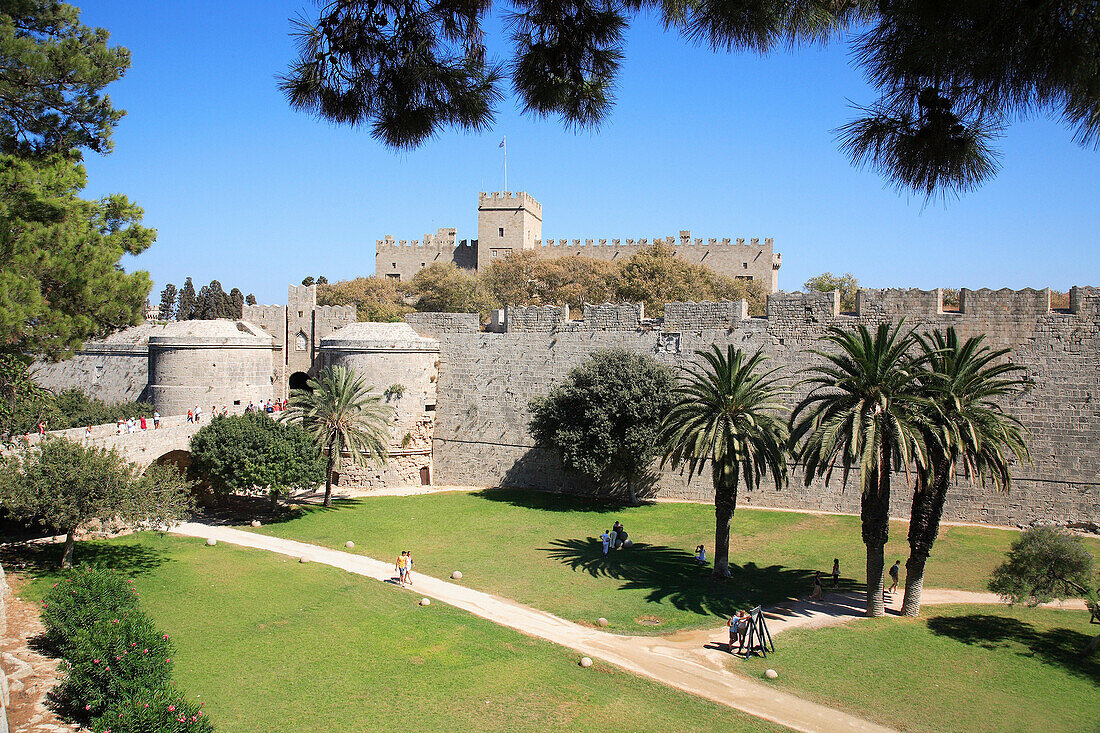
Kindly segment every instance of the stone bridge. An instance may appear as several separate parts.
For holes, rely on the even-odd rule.
[[[91,426],[91,435],[87,436],[83,427],[64,430],[50,431],[49,435],[67,438],[71,440],[106,448],[114,448],[127,460],[144,469],[161,458],[183,460],[185,466],[188,458],[190,438],[209,420],[205,415],[202,423],[188,423],[185,415],[162,417],[159,428],[153,428],[151,418],[147,418],[148,429],[130,433],[117,434],[117,427],[115,423]],[[32,445],[36,440],[36,436],[31,436]]]

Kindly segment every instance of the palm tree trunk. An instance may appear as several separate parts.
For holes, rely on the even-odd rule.
[[[72,569],[75,541],[75,530],[72,530],[67,532],[66,536],[61,564],[62,569]]]
[[[880,617],[885,615],[884,591],[885,587],[883,570],[884,566],[884,545],[877,545],[867,544],[866,549],[866,616],[871,617]]]
[[[879,464],[870,485],[861,497],[861,525],[862,537],[866,547],[866,616],[877,617],[885,615],[883,570],[884,564],[884,549],[888,540],[889,526],[890,462],[890,449],[885,443],[880,450]]]
[[[726,472],[722,467],[715,466],[712,473],[715,493],[715,511],[716,523],[714,553],[714,565],[713,578],[730,578],[729,563],[729,550],[730,524],[735,512],[737,495],[736,488],[727,482]]]
[[[937,537],[949,482],[951,464],[948,458],[942,457],[935,462],[932,486],[923,487],[918,484],[918,489],[914,494],[908,536],[911,552],[910,556],[906,563],[906,578],[902,614],[906,616],[919,616],[924,574],[927,560]]]
[[[329,455],[326,468],[326,485],[323,506],[330,507],[331,503],[332,481],[334,461],[333,456],[333,449],[331,445],[329,448]]]
[[[923,580],[927,556],[919,554],[911,554],[905,565],[906,571],[904,596],[901,615],[914,617],[919,615],[922,594]]]

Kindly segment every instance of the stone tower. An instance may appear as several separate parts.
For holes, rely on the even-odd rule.
[[[540,203],[525,192],[503,192],[485,193],[479,194],[479,217],[477,259],[478,270],[485,268],[495,259],[502,257],[512,250],[533,249],[536,241],[542,238],[542,212]]]

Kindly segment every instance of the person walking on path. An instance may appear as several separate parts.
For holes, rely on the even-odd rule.
[[[192,409],[189,409],[187,415],[187,422],[189,423],[193,423],[194,421],[194,413]]]
[[[833,584],[832,588],[836,589],[839,585],[840,569],[839,558],[834,558],[832,570]]]
[[[84,433],[84,438],[86,443],[90,442],[92,438],[92,432],[90,426],[86,426]]]
[[[812,594],[809,596],[809,600],[820,600],[823,596],[823,589],[820,571],[815,571],[815,577],[814,575]]]
[[[892,593],[896,591],[899,583],[900,567],[900,559],[893,564],[889,570],[889,574],[893,583],[886,592],[888,593]]]
[[[194,411],[195,423],[201,422],[201,415],[202,413],[200,405],[195,405]]]
[[[160,412],[155,410],[153,414],[153,421],[154,429],[158,429],[160,424]]]
[[[611,540],[610,535],[607,530],[600,535],[600,539],[602,544],[602,552],[605,557],[608,555]]]
[[[141,431],[146,431],[147,427],[146,415],[140,415],[140,427]]]
[[[406,578],[407,566],[407,560],[406,551],[402,551],[394,566],[398,574],[398,579],[401,586],[404,587]]]
[[[405,577],[408,585],[411,586],[413,585],[412,571],[414,567],[414,562],[412,556],[411,551],[406,551],[406,564]]]

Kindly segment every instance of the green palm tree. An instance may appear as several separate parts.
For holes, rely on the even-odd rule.
[[[322,369],[316,378],[307,381],[307,389],[294,390],[282,419],[300,424],[313,436],[322,454],[326,456],[326,481],[324,506],[331,506],[331,496],[333,472],[340,469],[344,452],[353,465],[357,465],[367,456],[383,466],[387,460],[389,436],[388,424],[392,408],[382,403],[382,397],[372,393],[373,387],[365,385],[363,377],[344,367],[339,366]]]
[[[925,358],[909,354],[916,340],[911,330],[903,334],[901,325],[881,324],[873,335],[865,325],[851,331],[831,326],[822,339],[838,348],[835,352],[813,351],[825,362],[808,370],[813,376],[806,380],[812,389],[792,412],[792,439],[798,458],[805,463],[804,482],[808,485],[818,476],[828,481],[837,462],[843,467],[845,483],[852,468],[859,469],[862,538],[866,546],[867,616],[884,616],[883,580],[884,548],[888,540],[891,473],[894,466],[908,467],[912,460],[923,461],[923,449],[918,424],[921,409],[927,406],[919,381]]]
[[[945,333],[937,331],[917,337],[928,366],[928,372],[922,380],[926,395],[936,408],[926,414],[923,427],[927,452],[926,465],[918,473],[913,499],[908,537],[911,553],[906,565],[906,582],[902,613],[911,616],[919,615],[925,565],[937,536],[947,491],[960,465],[967,477],[990,478],[1000,490],[1007,490],[1011,485],[1010,467],[1013,455],[1022,462],[1029,461],[1030,457],[1019,421],[1007,414],[996,400],[1018,394],[1028,387],[1028,380],[1015,377],[1023,368],[1003,360],[1010,349],[995,350],[983,345],[984,335],[967,339],[961,343],[953,327]]]
[[[710,351],[695,351],[703,363],[685,367],[686,377],[674,390],[675,403],[663,419],[659,438],[663,454],[661,465],[687,465],[689,478],[703,473],[706,463],[710,464],[714,486],[716,523],[714,557],[714,577],[729,577],[729,529],[735,510],[739,483],[742,477],[749,488],[757,488],[764,473],[770,473],[778,489],[786,483],[789,435],[786,423],[781,416],[785,409],[780,399],[785,392],[775,374],[778,369],[760,371],[760,365],[767,358],[760,350],[750,357],[730,344],[725,354],[715,344]]]

